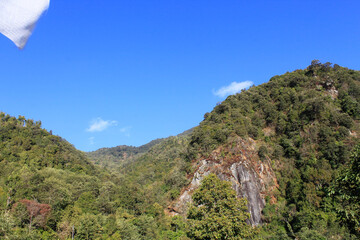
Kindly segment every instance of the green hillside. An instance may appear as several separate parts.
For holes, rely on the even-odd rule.
[[[106,176],[90,163],[84,153],[77,150],[69,143],[60,137],[54,135],[41,128],[41,123],[28,120],[21,116],[17,118],[1,113],[0,118],[0,203],[1,211],[0,226],[0,237],[7,239],[39,239],[42,231],[46,230],[45,235],[53,237],[57,235],[56,231],[63,235],[62,226],[76,222],[69,219],[65,220],[66,216],[73,207],[78,206],[79,213],[86,212],[86,207],[80,202],[87,196],[100,196],[102,187],[106,185]]]
[[[52,134],[41,128],[41,122],[39,121],[35,122],[29,119],[27,120],[21,116],[17,118],[9,116],[4,113],[0,113],[1,132],[0,133],[0,161],[3,166],[10,165],[27,165],[38,169],[48,167],[59,169],[68,170],[76,172],[83,172],[89,174],[94,174],[95,169],[84,154],[77,150],[69,143],[66,140]]]
[[[279,186],[275,204],[268,204],[264,212],[264,236],[276,239],[288,237],[292,238],[308,234],[317,237],[300,239],[343,239],[349,226],[352,233],[359,233],[359,221],[357,227],[339,224],[348,222],[348,219],[339,219],[337,214],[340,210],[339,202],[334,202],[333,198],[329,196],[332,185],[340,170],[347,167],[352,149],[359,142],[360,130],[359,124],[360,114],[360,72],[327,63],[322,64],[314,60],[309,67],[303,70],[298,70],[271,78],[269,82],[234,95],[230,96],[210,113],[205,114],[205,120],[194,130],[189,147],[189,159],[206,157],[219,146],[227,143],[233,135],[256,140],[260,159],[270,158],[276,174]]]
[[[162,211],[168,205],[168,200],[177,196],[180,188],[186,183],[186,178],[181,173],[184,161],[179,158],[188,144],[184,137],[173,137],[163,140],[154,141],[132,152],[138,157],[136,163],[122,164],[123,168],[118,168],[112,173],[93,165],[88,159],[85,153],[77,150],[65,140],[41,128],[41,123],[21,117],[17,118],[1,113],[0,132],[0,239],[70,239],[73,234],[78,239],[167,239],[168,234],[172,235],[168,218]],[[178,190],[174,190],[174,185]]]
[[[173,137],[163,138],[153,140],[148,143],[138,147],[123,145],[118,146],[109,148],[102,148],[95,151],[90,152],[86,153],[89,158],[94,164],[102,167],[112,171],[124,165],[128,166],[131,162],[135,162],[138,158],[142,157],[143,154],[148,152],[152,148],[156,145],[158,145],[163,142],[169,142],[167,141]],[[180,138],[189,136],[192,132],[194,128],[187,130],[176,136]]]
[[[120,166],[121,165],[127,163],[125,162],[133,161],[137,158],[142,154],[150,150],[150,148],[159,143],[164,139],[157,139],[139,147],[129,146],[125,145],[121,145],[116,147],[108,148],[102,148],[92,152],[88,152],[87,155],[91,161],[95,164],[110,170]]]

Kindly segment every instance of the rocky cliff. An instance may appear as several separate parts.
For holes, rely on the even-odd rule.
[[[194,165],[196,169],[195,173],[191,176],[192,180],[190,184],[184,189],[176,202],[170,207],[170,211],[174,214],[186,214],[188,203],[191,203],[191,196],[193,192],[200,184],[203,177],[211,173],[215,173],[220,179],[230,181],[238,196],[246,198],[248,202],[248,208],[251,215],[250,223],[253,225],[261,224],[261,212],[265,205],[265,196],[272,196],[272,192],[277,186],[275,175],[271,167],[271,163],[269,157],[261,161],[258,155],[258,145],[253,139],[249,138],[245,140],[237,136],[227,144],[218,148],[212,152],[209,158],[196,161]]]

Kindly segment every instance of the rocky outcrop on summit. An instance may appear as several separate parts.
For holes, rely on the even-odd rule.
[[[246,140],[237,137],[225,145],[213,151],[209,158],[197,161],[196,165],[197,169],[193,175],[191,183],[183,191],[179,198],[171,208],[174,214],[186,214],[188,204],[192,201],[191,196],[194,190],[198,188],[202,179],[210,173],[215,173],[220,179],[230,181],[238,196],[246,198],[248,202],[248,208],[251,215],[250,222],[253,225],[261,224],[261,212],[265,205],[265,196],[272,195],[272,191],[277,187],[277,182],[268,157],[263,161],[260,160],[257,153],[257,145],[255,141],[250,138]]]

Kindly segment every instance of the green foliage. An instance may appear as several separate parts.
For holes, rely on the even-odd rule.
[[[268,154],[268,152],[267,148],[263,145],[261,146],[260,147],[258,151],[258,155],[261,160],[264,160],[265,159],[267,154]]]
[[[186,237],[187,228],[187,224],[185,218],[181,216],[178,215],[171,218],[170,229],[163,232],[162,235],[161,239],[168,240],[185,240],[190,239]]]
[[[29,216],[29,212],[28,212],[26,207],[25,204],[21,203],[20,203],[13,207],[12,214],[12,216],[15,220],[16,221],[15,224],[20,227],[25,227],[28,223],[30,217]],[[5,212],[4,215],[5,217]]]
[[[0,215],[0,238],[2,239],[6,239],[11,237],[13,229],[16,225],[16,220],[13,216],[6,212],[1,212]]]
[[[93,162],[105,168],[112,168],[112,174],[118,177],[114,180],[114,185],[110,182],[100,189],[97,198],[97,206],[101,206],[105,209],[121,206],[116,211],[116,226],[109,234],[109,238],[134,239],[186,239],[185,229],[179,230],[170,230],[164,212],[164,208],[169,202],[177,197],[180,193],[181,188],[187,183],[186,173],[190,171],[189,164],[184,159],[188,143],[188,137],[192,130],[175,137],[171,137],[152,142],[138,148],[122,146],[101,150],[88,154]],[[107,196],[110,196],[115,193],[116,198],[113,206],[108,206]]]
[[[299,239],[304,240],[326,240],[327,238],[318,233],[316,230],[310,230],[309,228],[303,227],[305,228],[302,228],[298,235]]]
[[[66,169],[75,172],[82,172],[90,174],[94,174],[95,169],[94,168],[83,153],[77,150],[65,140],[57,136],[53,136],[45,130],[41,128],[41,122],[35,122],[32,120],[26,120],[21,115],[19,118],[11,117],[0,112],[0,141],[0,163],[3,165],[10,163],[14,163],[25,164],[34,168],[39,169],[45,167],[50,167],[60,169]]]
[[[188,225],[189,223],[188,236],[192,239],[242,239],[254,236],[254,229],[245,222],[249,219],[250,215],[247,211],[247,201],[244,199],[238,199],[235,192],[231,187],[230,182],[222,181],[214,174],[210,174],[202,180],[200,187],[195,191],[192,197],[195,205],[191,207],[188,214]]]
[[[84,214],[79,217],[78,222],[76,227],[77,231],[76,236],[77,239],[82,239],[86,240],[95,239],[101,236],[102,228],[96,215],[88,214]]]
[[[336,179],[335,183],[332,187],[331,193],[340,204],[337,205],[338,214],[342,223],[347,225],[352,232],[360,236],[360,144],[354,148],[352,154],[351,159],[347,167],[344,168]]]
[[[188,143],[188,135],[182,136],[170,137],[155,145],[147,152],[136,157],[134,161],[124,162],[116,169],[123,175],[122,184],[120,188],[122,192],[127,192],[130,194],[124,194],[119,196],[119,201],[122,207],[130,210],[135,214],[140,215],[149,211],[153,204],[157,203],[164,208],[169,200],[176,198],[179,194],[181,189],[187,182],[186,174],[189,169],[189,164],[185,161],[184,157]]]
[[[142,215],[138,217],[133,219],[132,223],[137,227],[140,237],[139,239],[156,239],[160,238],[157,236],[159,235],[158,231],[158,227],[156,222],[154,218],[150,216],[146,215]]]
[[[121,193],[119,188],[112,182],[118,179],[110,176],[107,172],[94,167],[88,160],[84,153],[77,150],[65,140],[53,135],[40,127],[42,123],[27,120],[23,117],[16,118],[0,113],[0,174],[0,186],[1,226],[0,235],[10,239],[54,239],[58,237],[65,239],[70,237],[74,225],[76,238],[93,239],[93,236],[103,236],[103,231],[93,230],[96,226],[86,222],[95,217],[99,224],[109,218],[109,214],[114,213],[119,205],[116,201]]]
[[[346,69],[339,66],[335,68],[329,63],[322,64],[313,62],[306,70],[299,70],[279,76],[273,77],[269,82],[257,87],[253,87],[238,94],[230,96],[210,113],[206,113],[207,117],[194,131],[191,137],[190,148],[190,157],[200,154],[205,156],[218,146],[226,142],[229,136],[234,133],[242,137],[247,136],[257,139],[264,137],[262,129],[269,127],[276,129],[278,135],[285,135],[288,139],[302,132],[307,126],[321,121],[321,125],[329,126],[333,129],[342,126],[351,129],[360,109],[359,105],[360,99],[357,93],[360,91],[360,72]]]
[[[117,228],[119,229],[117,232],[117,233],[120,237],[120,239],[129,240],[131,240],[140,239],[141,237],[136,226],[134,225],[129,221],[124,219],[121,219],[117,221]]]
[[[138,156],[143,154],[147,152],[154,146],[162,142],[165,139],[157,139],[139,147],[136,147],[123,145],[111,148],[102,148],[92,152],[87,153],[91,161],[96,164],[108,169],[116,168],[124,162],[135,161]]]

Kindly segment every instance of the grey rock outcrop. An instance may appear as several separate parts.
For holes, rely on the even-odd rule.
[[[248,207],[251,217],[249,222],[253,225],[261,224],[261,212],[265,205],[265,196],[277,186],[276,179],[270,165],[270,161],[260,161],[257,155],[256,144],[252,139],[245,141],[239,138],[236,141],[237,144],[228,149],[218,149],[214,151],[209,159],[204,159],[197,162],[196,165],[197,169],[193,175],[191,183],[183,191],[181,195],[171,208],[175,214],[185,214],[189,205],[192,201],[191,196],[194,190],[198,188],[203,178],[211,173],[215,173],[222,180],[230,181],[237,194],[237,196],[246,198],[248,202]],[[219,154],[225,150],[232,153],[226,157],[221,157],[222,154]]]

